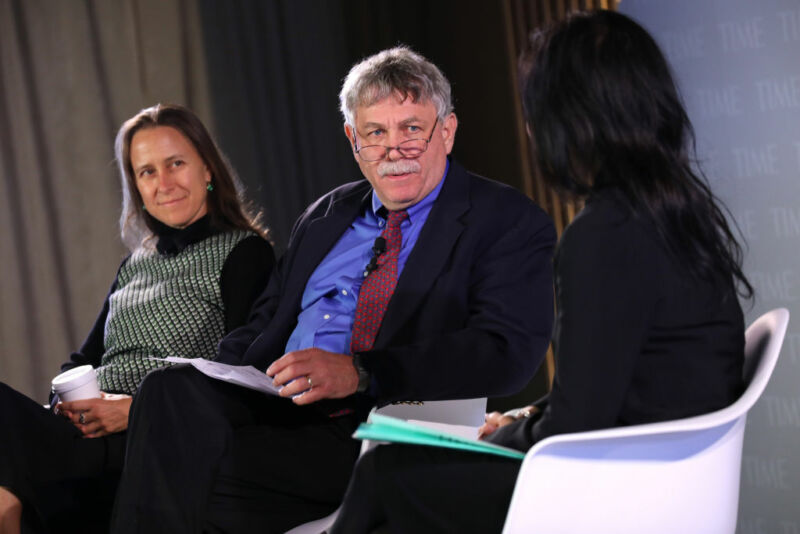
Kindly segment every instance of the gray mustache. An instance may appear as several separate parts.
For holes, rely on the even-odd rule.
[[[377,169],[380,176],[410,173],[418,172],[421,170],[421,166],[418,161],[410,160],[398,160],[396,161],[385,161],[380,163]]]

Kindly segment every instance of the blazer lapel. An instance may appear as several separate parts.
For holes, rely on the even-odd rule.
[[[448,175],[440,193],[431,210],[421,233],[407,261],[385,313],[375,344],[376,348],[382,346],[382,342],[392,339],[397,329],[413,316],[441,272],[457,240],[465,228],[461,218],[469,209],[469,178],[465,170],[451,159]]]

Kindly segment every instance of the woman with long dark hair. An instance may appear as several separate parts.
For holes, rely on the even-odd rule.
[[[148,372],[165,365],[160,359],[169,356],[213,358],[221,337],[247,320],[252,303],[265,287],[274,263],[274,254],[256,215],[248,208],[235,175],[199,118],[185,107],[160,104],[140,111],[121,126],[115,143],[123,195],[120,223],[121,237],[132,253],[123,261],[98,318],[82,347],[62,367],[62,372],[85,364],[94,367],[103,398],[61,402],[51,394],[51,411],[2,383],[0,388],[0,533],[19,532],[21,521],[25,531],[80,532],[106,532],[115,489],[123,464],[127,424],[132,397]]]
[[[523,451],[551,435],[682,418],[713,411],[731,404],[741,392],[745,325],[736,292],[749,297],[753,292],[741,269],[742,253],[720,205],[693,163],[693,131],[666,61],[652,37],[630,18],[608,11],[578,14],[532,37],[531,51],[522,62],[528,73],[521,93],[539,172],[553,186],[567,194],[586,199],[586,206],[563,234],[555,259],[557,318],[554,339],[556,374],[548,399],[512,415],[490,414],[482,430],[484,439]],[[477,454],[422,447],[393,445],[378,448],[360,459],[333,533],[357,534],[387,523],[393,532],[500,532],[520,465],[519,461]]]

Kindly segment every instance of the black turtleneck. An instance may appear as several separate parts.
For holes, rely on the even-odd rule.
[[[225,334],[246,322],[253,303],[265,287],[275,262],[274,253],[270,244],[260,237],[254,235],[241,240],[229,254],[223,266],[220,278],[220,289],[225,311]],[[155,220],[154,233],[157,240],[156,249],[159,254],[170,255],[178,254],[188,246],[225,231],[212,223],[210,216],[205,216],[184,229],[172,228]],[[94,366],[98,366],[105,351],[104,342],[104,330],[109,308],[109,297],[117,288],[117,279],[115,278],[101,311],[92,329],[80,349],[72,354],[69,360],[62,365],[62,371],[80,365],[90,364]],[[120,267],[128,260],[129,256],[123,261]]]
[[[165,255],[170,255],[179,253],[191,244],[198,242],[224,230],[213,224],[210,216],[206,215],[184,228],[174,228],[164,224],[152,218],[154,236],[157,238],[156,248],[159,253]]]

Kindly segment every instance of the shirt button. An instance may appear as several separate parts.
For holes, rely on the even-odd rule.
[[[342,291],[342,295],[346,296],[348,293],[346,292],[348,291],[343,289]]]
[[[325,314],[323,317],[323,319],[327,320],[330,319],[330,315],[329,314]]]

